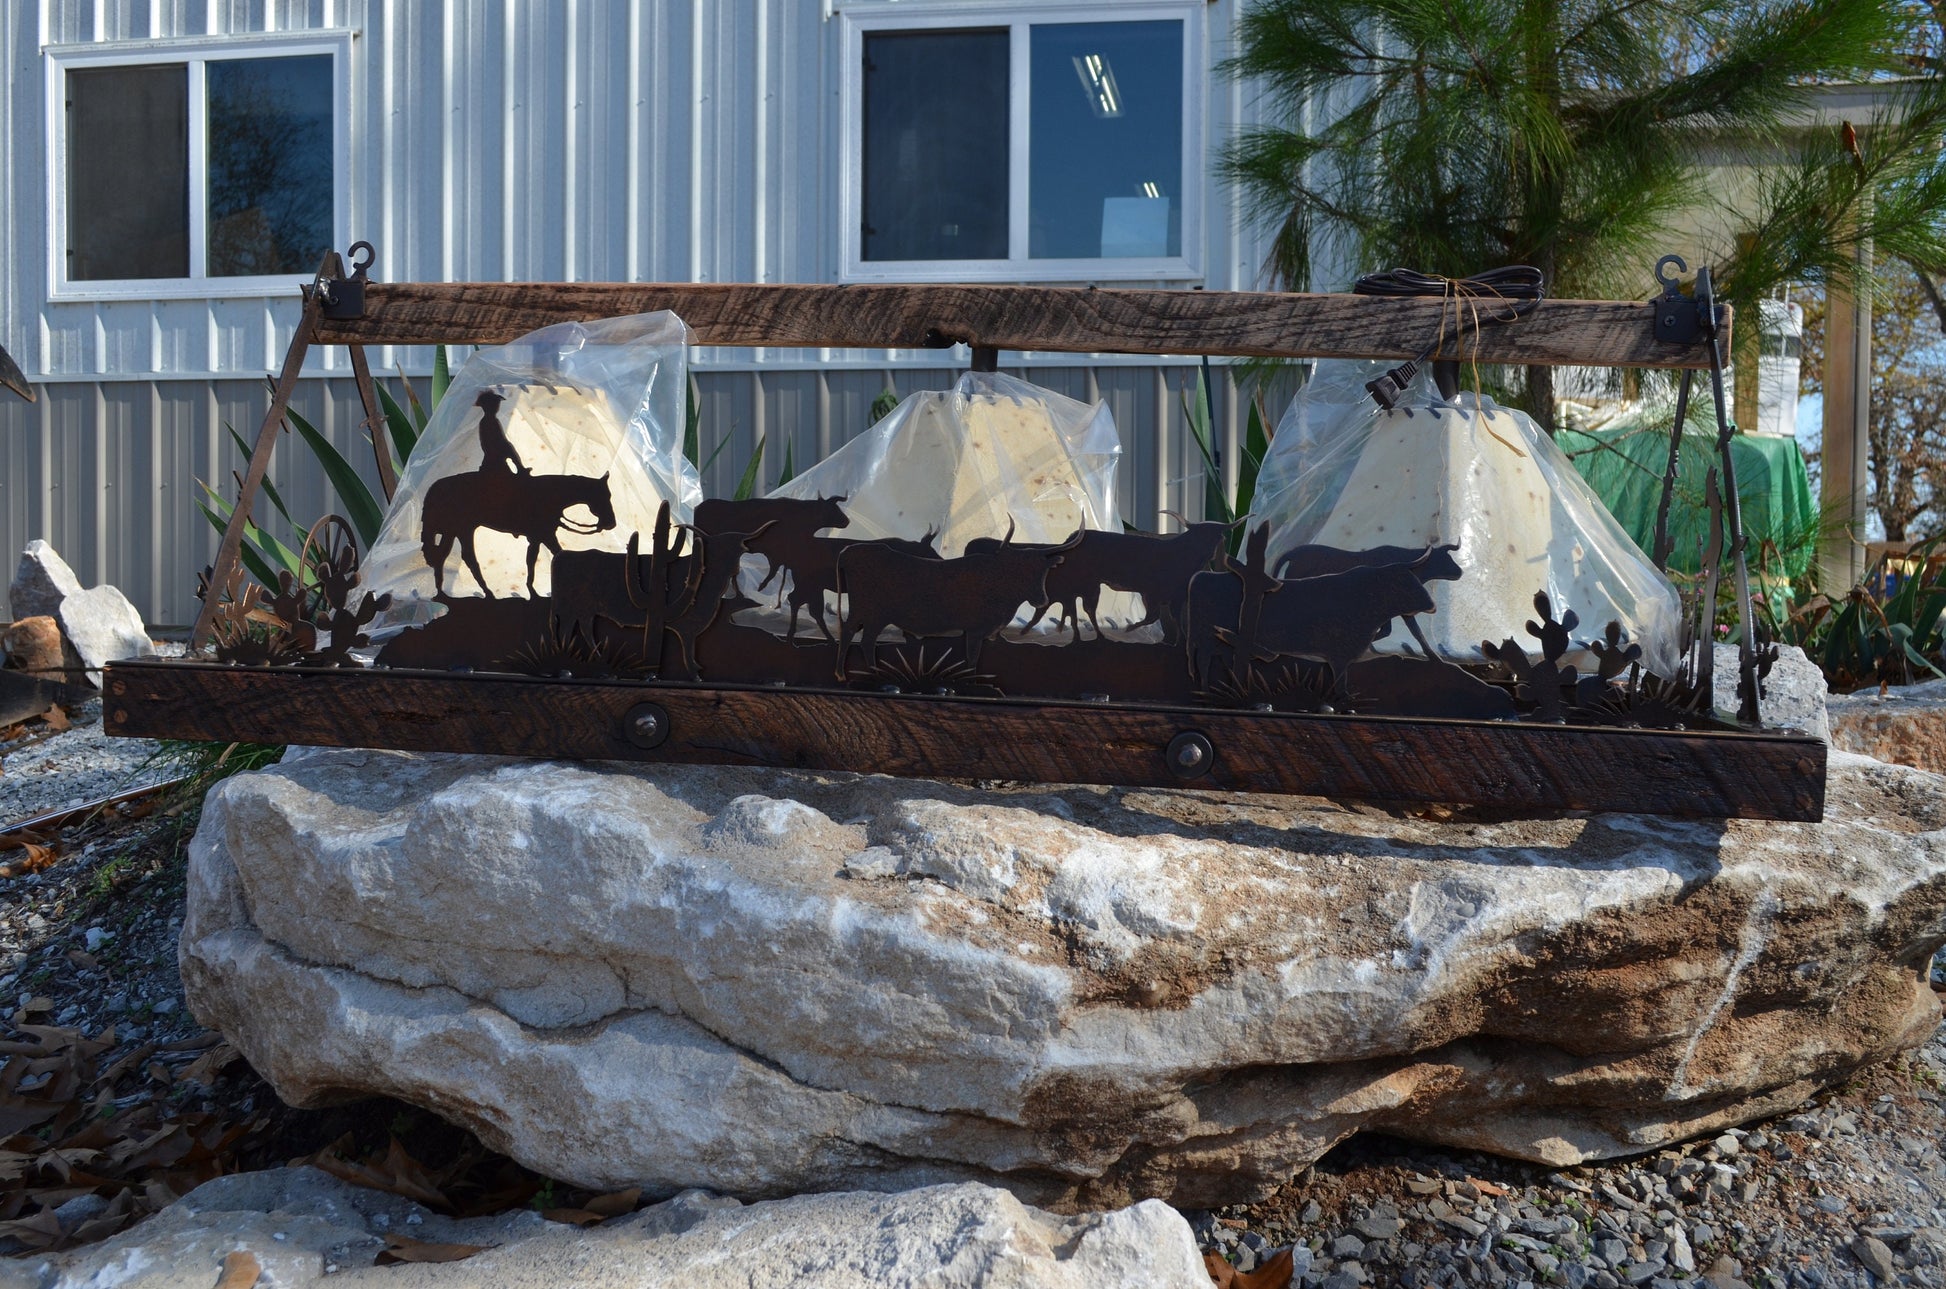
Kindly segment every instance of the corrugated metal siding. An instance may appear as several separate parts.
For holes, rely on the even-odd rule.
[[[352,28],[350,235],[377,243],[381,279],[827,281],[837,275],[838,25],[809,0],[20,0],[0,7],[0,66],[7,68],[5,121],[0,127],[0,340],[43,389],[35,407],[0,394],[0,556],[44,535],[91,581],[117,582],[154,623],[183,623],[193,615],[192,572],[211,557],[215,540],[193,505],[197,480],[226,481],[240,466],[223,425],[252,434],[268,401],[262,377],[279,366],[298,312],[294,299],[48,302],[43,45],[329,28]],[[730,438],[706,482],[716,492],[731,489],[761,436],[766,481],[781,473],[786,441],[799,468],[863,430],[871,401],[889,381],[902,392],[951,383],[938,352],[699,351],[695,354],[706,446]],[[1052,388],[1109,401],[1128,447],[1121,487],[1127,517],[1151,525],[1161,510],[1198,511],[1202,466],[1181,425],[1180,390],[1193,368],[1063,363],[1018,369]],[[1205,219],[1205,284],[1216,289],[1258,286],[1264,247],[1214,180]],[[296,404],[356,462],[369,460],[343,353],[314,353]],[[331,508],[327,487],[304,452],[280,451],[273,477],[300,516]],[[1204,124],[1209,153],[1252,110],[1247,89],[1211,75]],[[1217,0],[1205,14],[1209,62],[1224,55],[1236,0]],[[379,372],[428,370],[428,352],[375,352]],[[1217,426],[1231,425],[1227,387],[1218,391]]]

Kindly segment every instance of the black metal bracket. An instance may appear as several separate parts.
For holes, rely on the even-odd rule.
[[[347,254],[354,270],[349,277],[328,278],[320,274],[310,289],[321,299],[321,313],[324,318],[338,320],[359,318],[363,316],[365,287],[369,279],[368,272],[375,260],[375,248],[367,240],[353,243]],[[362,260],[358,258],[361,250],[365,253]]]
[[[1700,270],[1695,297],[1683,295],[1679,275],[1687,271],[1687,265],[1682,257],[1672,254],[1663,256],[1654,267],[1656,279],[1663,289],[1656,302],[1654,333],[1657,340],[1682,345],[1693,345],[1703,336],[1715,332],[1714,302],[1709,299],[1707,269]],[[1675,276],[1665,272],[1673,266]]]

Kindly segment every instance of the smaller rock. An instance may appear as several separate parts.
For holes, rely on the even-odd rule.
[[[1895,1267],[1890,1249],[1879,1239],[1862,1233],[1851,1241],[1850,1248],[1855,1257],[1882,1284],[1890,1284],[1895,1274]]]
[[[156,652],[137,610],[116,587],[105,585],[71,594],[63,599],[57,616],[65,636],[88,669],[96,672],[107,662],[126,658],[152,656]]]
[[[91,1192],[70,1198],[54,1210],[54,1215],[63,1230],[71,1232],[86,1222],[98,1216],[109,1207],[109,1200]]]
[[[1344,1235],[1333,1240],[1328,1249],[1334,1259],[1358,1259],[1364,1254],[1364,1242],[1355,1235]]]
[[[1721,1155],[1727,1157],[1738,1155],[1742,1149],[1742,1144],[1734,1137],[1726,1134],[1714,1140],[1712,1146]]]
[[[1314,1200],[1307,1203],[1299,1215],[1299,1221],[1307,1225],[1317,1223],[1322,1213],[1321,1205]]]
[[[82,592],[83,588],[77,576],[49,543],[42,538],[30,541],[20,556],[9,592],[10,615],[17,622],[27,618],[54,615],[68,596]]]
[[[111,934],[102,927],[89,927],[84,934],[85,947],[88,952],[92,953],[100,949],[103,944],[113,938]]]
[[[16,621],[0,633],[0,654],[4,654],[6,668],[55,683],[76,684],[86,680],[81,661],[62,634],[58,623],[52,616],[40,615]]]
[[[1355,1222],[1352,1229],[1367,1240],[1375,1241],[1389,1239],[1398,1235],[1402,1228],[1402,1223],[1395,1217],[1386,1217],[1374,1215]]]
[[[1485,1225],[1460,1213],[1450,1213],[1437,1219],[1441,1224],[1470,1238],[1477,1238],[1487,1230]]]
[[[1441,1183],[1435,1179],[1415,1177],[1407,1180],[1405,1184],[1407,1189],[1411,1194],[1424,1197],[1439,1194],[1441,1187]]]
[[[1596,1255],[1611,1267],[1618,1267],[1628,1258],[1628,1248],[1622,1241],[1613,1238],[1598,1240],[1595,1247]]]
[[[1830,1214],[1839,1214],[1844,1212],[1848,1206],[1841,1197],[1829,1193],[1816,1197],[1815,1206],[1818,1210]]]

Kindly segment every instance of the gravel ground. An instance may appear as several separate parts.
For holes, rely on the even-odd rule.
[[[1264,1205],[1188,1214],[1204,1247],[1249,1270],[1278,1248],[1292,1246],[1298,1283],[1313,1289],[1352,1289],[1356,1286],[1565,1285],[1572,1289],[1705,1284],[1712,1289],[1946,1284],[1946,1179],[1939,1147],[1946,1122],[1946,1029],[1920,1051],[1873,1069],[1777,1120],[1638,1158],[1554,1172],[1495,1158],[1382,1138],[1346,1143]]]
[[[1376,1136],[1348,1141],[1262,1205],[1187,1214],[1204,1247],[1249,1270],[1280,1248],[1293,1248],[1297,1285],[1309,1289],[1472,1285],[1737,1289],[1946,1284],[1946,1175],[1939,1150],[1946,1126],[1946,1029],[1923,1049],[1868,1072],[1777,1120],[1635,1159],[1558,1171]],[[14,1024],[53,1024],[96,1035],[113,1025],[116,1047],[100,1059],[193,1039],[201,1030],[183,1009],[175,952],[183,911],[182,848],[193,805],[145,806],[79,823],[48,839],[59,855],[43,870],[0,877],[0,1013],[11,1012]],[[401,1137],[420,1159],[483,1157],[483,1148],[422,1112],[388,1101],[326,1111],[291,1111],[240,1061],[210,1083],[183,1083],[169,1094],[185,1106],[254,1125],[239,1147],[239,1166],[266,1166],[355,1134],[361,1152]],[[126,788],[150,746],[102,737],[92,705],[68,731],[0,745],[0,822]],[[17,850],[0,852],[0,875],[21,868]]]
[[[98,697],[70,714],[72,728],[57,734],[38,721],[19,727],[21,736],[0,744],[0,828],[43,811],[75,807],[116,792],[158,781],[167,774],[156,766],[144,766],[156,749],[150,741],[112,738],[102,732]]]

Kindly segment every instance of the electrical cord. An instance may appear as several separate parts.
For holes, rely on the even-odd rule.
[[[1440,298],[1452,301],[1456,333],[1469,321],[1475,333],[1483,326],[1510,323],[1530,312],[1546,293],[1541,271],[1531,266],[1510,265],[1465,278],[1454,279],[1403,268],[1365,274],[1354,283],[1353,294],[1394,298]],[[1389,410],[1397,404],[1422,366],[1446,341],[1447,327],[1443,316],[1438,337],[1418,356],[1366,384],[1366,389],[1382,409]],[[1482,303],[1497,306],[1481,312]]]

